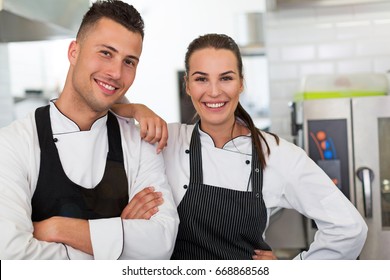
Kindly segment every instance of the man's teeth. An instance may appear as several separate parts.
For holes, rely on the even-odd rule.
[[[206,106],[212,108],[217,108],[221,107],[226,103],[206,103]]]
[[[99,86],[100,85],[109,90],[115,90],[115,87],[112,86],[101,82],[99,82]]]

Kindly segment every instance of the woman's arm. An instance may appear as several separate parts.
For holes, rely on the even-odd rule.
[[[146,105],[140,104],[129,103],[127,104],[115,104],[110,108],[117,114],[124,117],[133,118],[139,123],[140,129],[140,135],[142,139],[149,143],[153,144],[158,143],[157,148],[157,153],[159,153],[167,146],[168,132],[167,123],[150,109]]]

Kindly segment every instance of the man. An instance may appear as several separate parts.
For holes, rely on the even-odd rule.
[[[108,0],[94,3],[83,19],[75,41],[71,42],[68,51],[70,65],[64,88],[58,99],[39,109],[26,118],[0,130],[0,259],[166,259],[170,257],[177,232],[178,218],[175,205],[165,176],[162,156],[156,154],[154,146],[142,141],[133,120],[117,117],[109,111],[110,106],[122,98],[133,83],[142,49],[144,21],[134,7],[117,0]]]

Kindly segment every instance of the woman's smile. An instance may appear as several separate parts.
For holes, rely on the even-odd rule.
[[[210,103],[212,102],[205,102],[204,105],[205,103],[206,107],[211,108],[219,108],[223,107],[226,103],[226,102]]]

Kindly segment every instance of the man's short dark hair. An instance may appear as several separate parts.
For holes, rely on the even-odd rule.
[[[119,0],[99,0],[94,2],[88,11],[84,16],[77,34],[77,39],[81,39],[85,36],[87,31],[96,24],[99,20],[103,18],[107,18],[112,20],[120,24],[129,30],[133,32],[138,33],[144,38],[144,22],[140,14],[133,6],[123,2]]]

